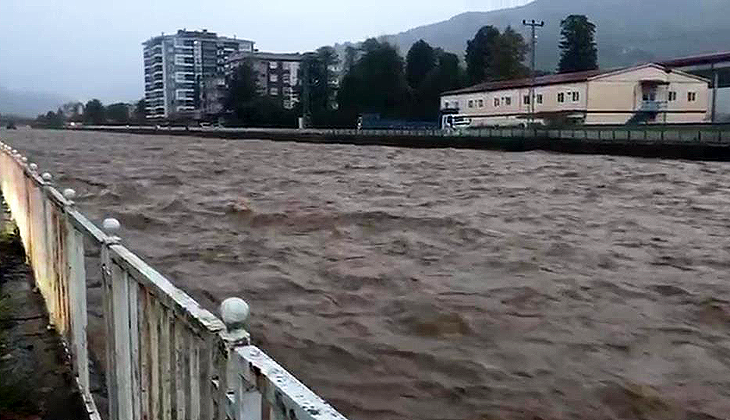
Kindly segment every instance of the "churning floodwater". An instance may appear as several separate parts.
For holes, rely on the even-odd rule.
[[[250,331],[256,343],[345,414],[356,420],[435,419],[481,420],[514,419],[725,419],[730,411],[730,166],[726,164],[617,157],[440,149],[409,149],[59,131],[21,130],[0,132],[0,137],[54,175],[59,186],[76,188],[78,206],[97,223],[107,215],[120,219],[124,243],[212,311],[225,297],[242,296],[252,307]]]

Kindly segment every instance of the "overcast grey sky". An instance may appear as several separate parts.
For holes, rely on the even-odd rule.
[[[171,33],[181,28],[194,29],[206,28],[221,34],[254,40],[261,51],[303,51],[338,42],[362,40],[367,37],[400,32],[421,25],[445,20],[461,12],[491,10],[508,4],[510,0],[372,0],[352,2],[348,0],[224,0],[209,1],[190,0],[0,0],[0,85],[9,89],[57,93],[83,101],[95,96],[106,102],[121,100],[128,101],[140,98],[143,92],[141,42],[161,32]]]

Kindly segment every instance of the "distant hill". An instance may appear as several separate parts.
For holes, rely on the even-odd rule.
[[[0,86],[0,114],[11,114],[26,117],[35,117],[40,114],[44,114],[51,110],[55,111],[59,107],[70,99],[59,95],[47,93],[17,91],[8,89]]]
[[[637,63],[703,53],[730,50],[730,2],[726,0],[537,0],[522,7],[488,12],[469,12],[458,15],[446,21],[419,27],[395,35],[385,36],[389,41],[397,45],[404,56],[414,42],[423,39],[431,44],[463,56],[467,40],[472,38],[478,29],[485,25],[493,25],[501,29],[510,25],[527,35],[527,30],[522,25],[522,19],[545,20],[546,27],[539,30],[537,57],[538,69],[555,70],[559,55],[558,49],[560,21],[570,14],[586,14],[597,26],[597,36],[600,66],[606,68],[631,65]]]

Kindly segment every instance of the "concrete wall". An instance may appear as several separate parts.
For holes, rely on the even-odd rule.
[[[717,94],[717,118],[718,122],[726,121],[730,121],[730,87],[728,88],[722,88],[718,89]],[[711,91],[710,96],[711,98]]]
[[[633,70],[602,76],[588,82],[588,117],[585,123],[594,124],[623,124],[631,118],[634,110],[639,109],[643,100],[642,81],[655,81],[661,83],[657,88],[657,101],[666,102],[666,123],[700,123],[706,120],[709,107],[708,84],[696,78],[677,72],[667,72],[657,67],[644,67]],[[665,121],[665,113],[660,113],[653,122],[660,123]],[[690,102],[687,95],[692,91],[695,95],[695,100]],[[676,93],[676,100],[668,101],[670,92]]]

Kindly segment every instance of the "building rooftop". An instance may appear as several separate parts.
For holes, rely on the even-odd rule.
[[[686,76],[700,80],[709,82],[709,79],[704,78],[677,70],[672,70],[670,66],[663,63],[648,63],[642,65],[611,69],[596,70],[548,75],[534,78],[534,84],[532,78],[527,78],[494,82],[487,82],[461,89],[445,92],[441,95],[451,95],[471,93],[497,91],[501,90],[523,88],[533,86],[542,86],[558,84],[583,82],[600,76],[632,70],[647,67],[654,67],[662,69],[666,72],[680,73]]]
[[[730,52],[718,52],[716,53],[706,54],[684,57],[661,62],[660,64],[669,67],[681,67],[694,65],[709,64],[730,61]]]
[[[301,61],[304,56],[298,53],[283,53],[261,52],[257,51],[253,52],[249,52],[243,51],[231,55],[229,58],[230,61],[236,61],[247,58],[255,58],[264,60],[281,61]]]
[[[170,34],[165,34],[164,32],[160,35],[153,37],[141,44],[145,45],[150,43],[154,43],[162,39],[175,37],[190,38],[202,38],[214,40],[237,41],[254,43],[253,41],[245,39],[233,38],[224,36],[220,36],[215,32],[209,32],[206,28],[199,31],[189,31],[185,29],[179,29],[176,33]]]
[[[444,92],[443,95],[447,95],[491,91],[528,87],[533,86],[533,81],[531,77],[521,79],[482,83],[469,87],[452,91]],[[534,86],[542,86],[556,84],[582,82],[599,75],[615,71],[616,69],[610,70],[597,70],[541,76],[534,79]]]

